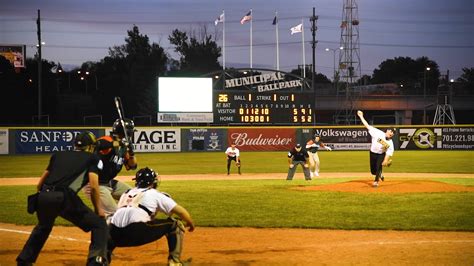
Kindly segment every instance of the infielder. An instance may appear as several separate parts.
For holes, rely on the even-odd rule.
[[[306,149],[308,152],[310,160],[310,171],[311,177],[317,177],[319,176],[320,166],[320,160],[317,152],[318,152],[319,148],[324,148],[329,151],[333,150],[328,146],[327,146],[321,141],[320,136],[320,135],[316,133],[313,138],[306,143]]]
[[[394,145],[392,139],[396,130],[393,128],[389,128],[384,132],[372,126],[370,126],[363,116],[363,112],[359,110],[357,113],[363,124],[367,129],[372,138],[371,142],[370,153],[370,163],[371,173],[376,176],[372,186],[378,187],[380,180],[384,181],[384,177],[382,171],[383,166],[390,166],[392,161],[391,158],[394,152]]]
[[[300,145],[302,144],[296,144],[296,145],[293,149],[289,151],[287,156],[288,158],[289,167],[288,171],[287,180],[292,180],[296,171],[296,169],[297,165],[302,164],[305,180],[311,180],[308,161],[309,160],[309,156],[307,151]]]
[[[46,169],[39,180],[37,187],[37,198],[28,203],[28,209],[30,213],[36,211],[38,223],[33,230],[21,252],[16,259],[18,265],[33,265],[47,240],[54,225],[55,219],[59,216],[69,221],[86,232],[91,231],[91,237],[87,265],[108,265],[106,260],[108,231],[103,212],[100,206],[98,178],[97,174],[103,164],[93,152],[96,139],[94,134],[90,132],[83,132],[76,136],[74,143],[74,151],[61,151],[53,154]],[[95,212],[85,205],[77,194],[88,182],[93,195],[91,199]]]
[[[238,173],[240,176],[241,172],[241,167],[240,152],[235,143],[232,143],[230,147],[227,148],[225,152],[227,161],[227,175],[230,175],[230,169],[231,161],[235,161],[235,164],[238,169]]]
[[[126,247],[139,246],[156,241],[165,235],[167,237],[169,253],[168,258],[168,265],[178,266],[183,264],[180,257],[181,255],[185,227],[180,220],[169,217],[165,219],[156,219],[155,215],[160,212],[170,216],[174,214],[178,215],[186,224],[190,232],[194,231],[195,227],[192,218],[186,209],[178,204],[168,195],[157,190],[158,183],[156,171],[147,167],[137,171],[135,179],[135,188],[131,189],[122,195],[118,204],[119,207],[112,217],[110,225],[110,239],[108,245],[108,252],[109,262],[113,250],[117,247]]]

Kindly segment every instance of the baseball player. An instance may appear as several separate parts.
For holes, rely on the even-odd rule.
[[[42,175],[37,186],[37,199],[29,204],[28,209],[36,213],[38,222],[22,250],[16,259],[18,265],[33,265],[48,238],[57,217],[59,216],[69,221],[83,230],[92,234],[88,257],[87,265],[107,265],[106,259],[108,230],[104,217],[104,213],[100,206],[98,178],[98,172],[102,166],[100,159],[93,153],[96,139],[92,132],[84,132],[76,136],[74,143],[75,151],[62,151],[52,154],[48,166]],[[89,182],[92,195],[91,199],[95,212],[84,204],[77,194],[84,185]]]
[[[179,205],[167,194],[161,192],[156,189],[158,185],[157,174],[153,169],[147,167],[137,171],[135,179],[135,187],[129,190],[121,196],[118,205],[119,207],[112,217],[110,225],[110,239],[108,243],[108,256],[110,257],[115,247],[125,247],[138,246],[153,242],[164,236],[167,238],[169,251],[168,260],[168,265],[184,265],[180,258],[183,241],[183,235],[186,227],[189,227],[189,232],[194,231],[195,226],[191,217],[187,210],[183,207]],[[154,217],[160,212],[170,216],[164,219],[158,219]],[[180,220],[170,217],[174,214],[185,222],[185,226]]]
[[[230,147],[227,148],[225,152],[227,161],[227,175],[230,175],[230,169],[231,161],[235,161],[235,164],[238,169],[238,174],[241,175],[241,167],[240,152],[235,143],[232,143]]]
[[[124,119],[125,129],[123,127],[119,118],[113,124],[111,135],[102,137],[97,140],[97,153],[105,165],[99,173],[100,196],[101,204],[107,218],[111,216],[116,211],[117,207],[116,199],[117,201],[123,193],[131,188],[128,184],[118,181],[115,178],[125,165],[126,170],[135,170],[137,167],[137,161],[131,144],[125,138],[124,130],[127,130],[128,136],[132,136],[134,132],[134,122],[129,119]],[[88,189],[85,189],[85,193],[89,196]]]
[[[328,146],[326,146],[322,141],[321,142],[320,135],[316,133],[313,138],[306,143],[306,149],[308,152],[310,160],[310,171],[311,177],[317,177],[319,176],[320,166],[320,162],[319,157],[317,151],[318,153],[319,148],[324,148],[329,151],[333,150]]]
[[[298,164],[302,164],[305,180],[311,180],[308,161],[309,160],[309,156],[307,151],[300,145],[302,144],[296,144],[296,145],[293,149],[289,151],[288,156],[289,169],[288,170],[287,180],[292,180],[296,171],[296,168]]]
[[[396,130],[393,128],[389,128],[384,132],[372,126],[370,126],[363,116],[363,112],[359,110],[357,113],[363,124],[368,130],[371,136],[370,159],[370,163],[371,173],[376,176],[372,186],[378,187],[380,180],[384,181],[384,177],[382,173],[383,166],[391,166],[391,158],[394,152],[394,145],[392,139]]]

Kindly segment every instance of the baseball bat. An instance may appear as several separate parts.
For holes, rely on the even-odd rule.
[[[129,137],[125,126],[125,122],[124,118],[125,116],[122,103],[120,97],[115,97],[114,100],[115,104],[119,117],[120,121],[124,131],[124,136],[127,141],[130,144],[128,145],[132,145],[132,143]]]

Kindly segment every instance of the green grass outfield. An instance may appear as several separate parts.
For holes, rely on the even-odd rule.
[[[385,170],[386,172],[429,173],[474,173],[474,152],[470,151],[396,151],[393,158],[393,165]],[[226,173],[226,157],[224,152],[193,152],[191,153],[141,153],[137,155],[139,167],[149,166],[164,175],[183,174],[211,174]],[[321,172],[369,172],[369,151],[323,151],[319,153],[321,164]],[[15,156],[0,156],[0,178],[7,177],[39,177],[47,165],[50,155],[17,155]],[[287,152],[241,152],[242,172],[251,173],[283,173],[287,171]],[[122,171],[120,175],[134,175],[133,172]]]
[[[171,181],[162,182],[160,189],[170,193],[176,200],[190,211],[198,226],[223,227],[271,227],[302,228],[352,229],[415,230],[474,231],[474,192],[414,193],[349,193],[322,191],[299,191],[291,189],[297,186],[304,186],[343,182],[353,179],[349,174],[347,178],[330,179],[321,178],[309,182],[302,180],[294,180],[290,182],[283,180],[225,180]],[[394,160],[394,165],[387,171],[400,172],[473,173],[473,152],[443,151],[427,151],[419,152],[397,151]],[[225,157],[223,153],[173,153],[169,154],[139,154],[140,164],[153,167],[163,174],[225,173]],[[34,192],[34,186],[0,186],[0,222],[23,224],[36,224],[36,217],[25,212],[26,196]],[[320,153],[323,172],[368,172],[368,152],[333,152]],[[37,176],[43,171],[49,156],[0,156],[0,175],[6,177]],[[287,171],[286,152],[242,152],[242,158],[245,171],[254,173],[269,172],[281,173]],[[432,180],[469,186],[474,186],[474,178],[440,178]],[[58,224],[67,224],[64,220],[58,219]]]

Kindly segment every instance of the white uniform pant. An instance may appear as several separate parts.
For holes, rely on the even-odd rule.
[[[310,159],[310,171],[314,173],[319,173],[320,169],[320,160],[317,152],[314,153],[310,152],[309,151]]]
[[[100,202],[101,206],[104,211],[106,218],[114,214],[117,208],[117,201],[120,199],[121,195],[131,188],[128,184],[120,181],[113,179],[107,184],[99,184],[100,196]],[[91,194],[90,187],[88,183],[83,190],[87,197],[90,198]]]

